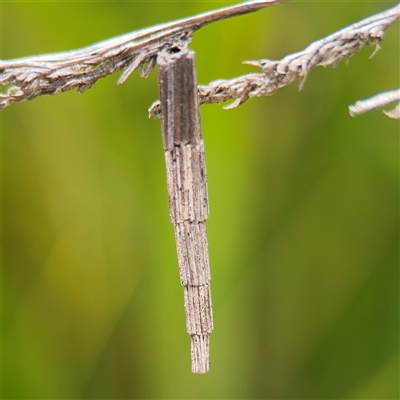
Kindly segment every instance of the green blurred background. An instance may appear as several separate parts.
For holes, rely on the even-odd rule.
[[[370,60],[371,47],[336,68],[312,70],[301,93],[295,83],[266,98],[253,99],[237,109],[225,111],[218,105],[201,107],[206,152],[211,213],[208,223],[215,329],[211,337],[211,371],[202,377],[190,374],[190,340],[185,330],[182,288],[179,281],[173,226],[169,223],[165,172],[159,120],[148,120],[147,108],[158,96],[156,71],[146,81],[135,73],[123,86],[116,86],[118,75],[108,76],[83,95],[71,92],[14,105],[2,111],[3,183],[3,399],[245,399],[399,399],[399,273],[398,269],[399,173],[398,123],[377,111],[355,118],[348,116],[348,104],[399,85],[399,22],[388,29],[380,52]],[[263,58],[276,59],[304,48],[311,42],[396,3],[390,2],[292,2],[208,26],[196,33],[191,48],[196,51],[200,84],[257,71],[241,62]],[[2,59],[75,49],[127,32],[231,4],[217,1],[90,2],[2,2]]]

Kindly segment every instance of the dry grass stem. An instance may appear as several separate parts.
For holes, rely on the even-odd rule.
[[[335,67],[344,58],[348,59],[359,51],[366,45],[375,45],[377,50],[387,28],[400,17],[400,4],[392,8],[363,20],[357,23],[345,28],[311,44],[303,51],[289,55],[278,61],[270,60],[248,61],[244,63],[260,67],[263,72],[250,74],[229,80],[220,80],[213,82],[206,86],[198,86],[200,104],[208,104],[221,103],[230,100],[235,100],[229,105],[224,109],[230,109],[242,104],[250,98],[262,96],[271,96],[277,90],[296,80],[300,80],[300,89],[301,89],[310,70],[318,66],[329,67]],[[149,116],[160,117],[160,103],[156,101],[149,110]]]
[[[192,373],[206,373],[209,369],[209,336],[213,329],[210,281],[211,277],[210,271],[206,227],[206,220],[209,214],[204,145],[202,139],[194,52],[184,48],[160,53],[157,59],[162,115],[162,130],[166,164],[170,219],[174,226],[181,285],[184,289],[184,300],[187,331],[191,338]]]
[[[166,48],[190,42],[193,32],[208,24],[227,18],[252,12],[277,4],[286,0],[261,0],[244,2],[228,7],[180,20],[137,31],[104,41],[88,47],[73,51],[36,56],[12,60],[0,60],[0,86],[8,86],[7,93],[0,93],[0,108],[4,108],[16,102],[28,101],[45,94],[56,94],[76,88],[80,94],[92,87],[98,79],[118,71],[124,71],[117,83],[123,83],[139,66],[143,67],[141,76],[147,76],[151,71],[158,53]]]
[[[365,113],[374,109],[380,108],[390,104],[396,101],[398,102],[394,109],[387,111],[383,111],[385,115],[386,115],[390,118],[396,119],[400,119],[400,89],[396,89],[394,90],[385,92],[374,96],[368,99],[358,101],[353,105],[349,107],[349,111],[351,116],[359,115]]]

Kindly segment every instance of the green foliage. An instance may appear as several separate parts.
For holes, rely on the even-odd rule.
[[[156,71],[146,81],[134,73],[123,86],[115,86],[117,75],[103,79],[83,95],[71,92],[14,105],[2,112],[3,160],[3,398],[24,399],[232,398],[271,399],[398,399],[399,391],[398,225],[399,221],[398,124],[377,111],[352,119],[347,112],[348,104],[399,85],[399,23],[388,30],[380,52],[370,61],[371,49],[366,49],[338,68],[312,71],[301,93],[294,84],[277,92],[272,98],[253,99],[235,110],[223,111],[220,106],[202,106],[202,119],[206,150],[211,214],[208,223],[215,329],[211,337],[211,371],[205,376],[190,375],[189,338],[185,331],[183,295],[179,280],[172,225],[169,221],[160,122],[147,119],[147,108],[158,96]],[[199,83],[246,74],[252,69],[240,63],[245,59],[278,58],[305,47],[310,42],[392,5],[367,2],[294,2],[215,24],[196,32],[192,47],[197,53]],[[23,2],[2,4],[2,59],[6,59],[78,48],[120,34],[226,5],[221,2]]]

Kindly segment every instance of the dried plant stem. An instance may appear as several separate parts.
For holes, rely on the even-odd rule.
[[[374,96],[368,99],[358,101],[353,105],[349,107],[350,115],[354,116],[362,114],[374,109],[383,107],[397,101],[398,103],[395,108],[390,111],[383,111],[385,115],[391,118],[396,119],[400,119],[400,89],[395,89],[397,90],[388,91]]]
[[[200,100],[200,104],[208,104],[221,103],[230,100],[235,101],[224,109],[230,109],[242,104],[250,98],[262,96],[271,96],[277,90],[299,79],[301,89],[310,70],[318,66],[328,67],[334,67],[344,58],[349,58],[360,50],[366,45],[374,45],[378,48],[386,29],[400,17],[400,4],[392,8],[356,23],[310,45],[301,52],[289,55],[278,61],[266,60],[253,61],[245,63],[262,68],[262,73],[253,73],[229,80],[219,80],[198,88]],[[155,102],[149,110],[149,116],[160,117],[160,102]]]
[[[191,337],[192,373],[206,373],[209,369],[209,335],[213,329],[208,248],[205,222],[209,214],[204,149],[201,132],[194,53],[185,49],[174,49],[160,53],[157,59],[162,116],[162,128],[167,174],[167,180],[170,214],[170,220],[174,225],[181,284],[184,288],[184,299],[187,331]]]
[[[88,47],[73,51],[37,56],[6,61],[0,59],[0,86],[10,86],[6,93],[0,93],[0,108],[4,108],[16,102],[27,101],[45,94],[57,94],[75,88],[81,93],[92,87],[98,79],[121,70],[125,71],[117,83],[123,83],[133,71],[142,66],[142,76],[147,76],[151,71],[158,53],[176,43],[183,42],[187,44],[191,39],[193,32],[210,23],[259,10],[263,8],[277,4],[287,0],[258,0],[244,2],[231,6],[173,22],[168,23],[137,31],[104,41]]]

